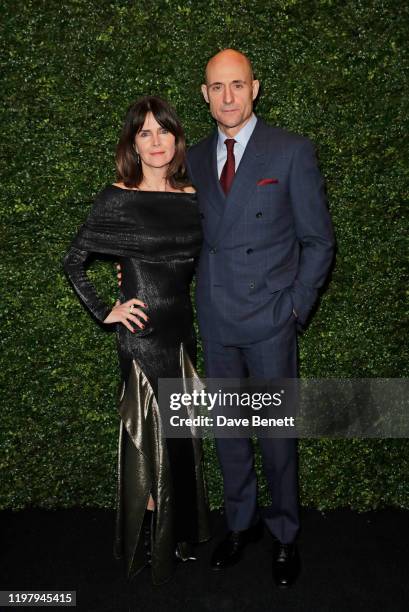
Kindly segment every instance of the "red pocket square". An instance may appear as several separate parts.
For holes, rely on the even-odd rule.
[[[260,179],[257,183],[258,186],[261,186],[269,184],[275,184],[279,182],[278,179],[274,178],[267,178],[263,179]]]

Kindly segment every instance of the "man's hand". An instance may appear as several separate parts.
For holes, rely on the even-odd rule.
[[[146,322],[148,321],[148,316],[139,308],[135,308],[136,305],[144,308],[148,308],[146,304],[137,298],[133,298],[123,303],[117,301],[114,307],[103,322],[108,324],[113,323],[121,323],[133,333],[137,330],[131,325],[130,321],[134,322],[139,328],[144,329],[145,325],[137,318],[137,316],[141,318]]]

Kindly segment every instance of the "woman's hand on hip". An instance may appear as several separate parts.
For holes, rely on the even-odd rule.
[[[139,328],[144,329],[145,326],[138,316],[146,322],[148,321],[148,317],[145,312],[137,307],[147,308],[146,304],[137,298],[133,298],[123,303],[117,301],[114,307],[103,322],[108,324],[115,323],[121,323],[133,333],[136,331],[130,322],[134,322]]]

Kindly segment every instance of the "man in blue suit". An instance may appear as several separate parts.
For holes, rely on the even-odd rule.
[[[307,138],[267,124],[253,114],[253,103],[259,91],[259,82],[254,79],[251,63],[245,55],[229,48],[212,57],[206,66],[206,83],[202,85],[202,93],[217,124],[215,132],[189,150],[188,163],[192,181],[197,188],[204,232],[204,244],[197,271],[196,306],[203,343],[207,378],[244,378],[249,376],[260,379],[293,378],[297,376],[297,328],[304,326],[325,280],[333,257],[334,237],[325,197],[323,180],[318,169],[314,147]],[[265,512],[264,521],[274,538],[273,570],[276,582],[281,587],[289,586],[297,576],[299,564],[295,540],[299,529],[296,440],[259,438],[263,464],[273,503]],[[259,518],[257,508],[257,485],[251,439],[217,439],[217,451],[223,475],[225,511],[229,532],[213,553],[212,568],[219,569],[237,562],[245,545],[259,536]]]

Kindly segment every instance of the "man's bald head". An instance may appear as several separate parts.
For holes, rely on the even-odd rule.
[[[247,72],[250,80],[254,80],[254,74],[252,65],[250,59],[244,54],[234,49],[229,48],[220,51],[208,60],[205,70],[205,78],[206,84],[209,84],[209,73],[211,74],[213,68],[227,64],[231,65],[234,64],[243,66]]]
[[[206,67],[205,82],[201,87],[204,98],[210,106],[210,111],[222,131],[230,138],[239,132],[251,117],[253,110],[253,102],[256,98],[259,90],[259,81],[254,79],[253,70],[250,60],[242,53],[233,49],[225,49],[212,57],[208,62]]]

